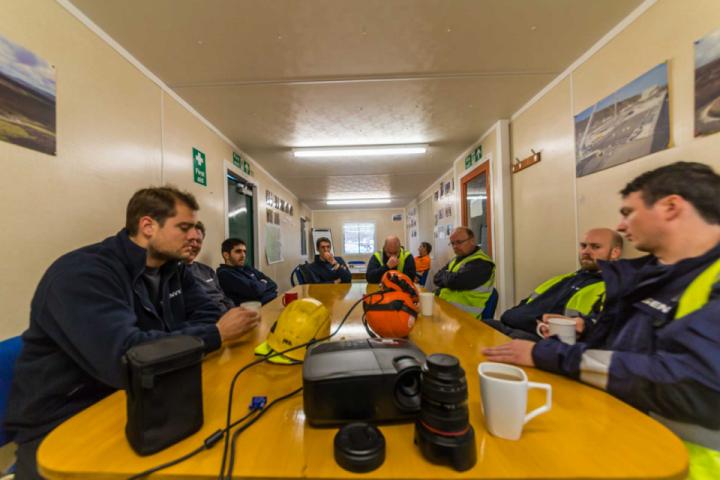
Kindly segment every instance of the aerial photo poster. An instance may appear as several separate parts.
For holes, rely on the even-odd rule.
[[[670,139],[669,120],[669,98],[667,74],[667,63],[662,63],[582,112],[575,116],[576,176],[582,177],[653,153],[668,148]]]

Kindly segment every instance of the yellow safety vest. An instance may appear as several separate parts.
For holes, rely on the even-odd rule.
[[[397,270],[402,273],[405,273],[404,270],[406,259],[412,254],[404,249],[402,247],[398,256],[398,265],[396,269]],[[381,266],[385,265],[382,260],[383,252],[374,252],[374,256],[378,261]]]
[[[720,479],[720,450],[694,443],[690,439],[698,441],[702,439],[708,439],[715,446],[720,445],[720,431],[707,429],[698,425],[664,419],[656,415],[652,415],[684,440],[690,459],[690,469],[688,480],[715,480]],[[680,318],[692,313],[701,308],[707,303],[714,285],[720,281],[720,260],[717,260],[695,278],[685,290],[680,298],[676,312],[675,319]]]
[[[586,315],[590,313],[593,307],[598,300],[605,292],[605,284],[602,280],[585,286],[572,295],[565,306],[564,315],[570,317],[576,317],[580,315]],[[528,299],[526,303],[530,303],[553,286],[566,278],[574,276],[577,273],[573,272],[567,274],[559,275],[548,280],[537,287]]]
[[[477,317],[481,315],[490,296],[492,294],[494,282],[494,264],[491,258],[486,255],[480,248],[472,254],[459,261],[457,256],[450,263],[447,270],[455,274],[466,263],[478,260],[482,260],[493,263],[493,271],[489,278],[485,283],[474,289],[470,290],[454,290],[447,288],[441,288],[439,297],[453,304]]]

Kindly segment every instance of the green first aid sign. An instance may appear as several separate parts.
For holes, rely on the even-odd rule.
[[[233,163],[234,165],[239,168],[242,168],[242,160],[240,155],[234,152],[232,153]]]
[[[193,155],[193,166],[194,182],[206,186],[207,186],[206,163],[206,158],[204,153],[194,147],[192,151]]]

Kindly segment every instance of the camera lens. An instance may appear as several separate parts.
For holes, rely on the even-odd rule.
[[[421,371],[421,405],[420,414],[416,422],[415,440],[424,456],[432,462],[449,464],[459,471],[467,470],[473,466],[476,460],[474,431],[469,422],[467,383],[464,370],[455,356],[444,354],[434,354],[427,357]]]

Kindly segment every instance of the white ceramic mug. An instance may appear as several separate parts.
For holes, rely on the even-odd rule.
[[[478,365],[478,373],[480,380],[482,405],[486,428],[492,435],[511,440],[519,440],[524,424],[533,418],[550,410],[552,402],[551,385],[533,382],[529,382],[525,373],[521,368],[505,364],[490,362],[483,362]],[[527,407],[528,389],[538,388],[546,390],[546,404],[528,413],[526,411]]]
[[[433,314],[434,293],[430,292],[422,292],[419,294],[420,298],[421,312],[423,316],[432,316]]]
[[[547,326],[550,336],[558,336],[561,341],[568,344],[573,345],[576,343],[576,321],[571,319],[556,317],[550,317],[547,321]],[[541,327],[545,324],[540,323],[535,330],[540,337],[544,337]]]

